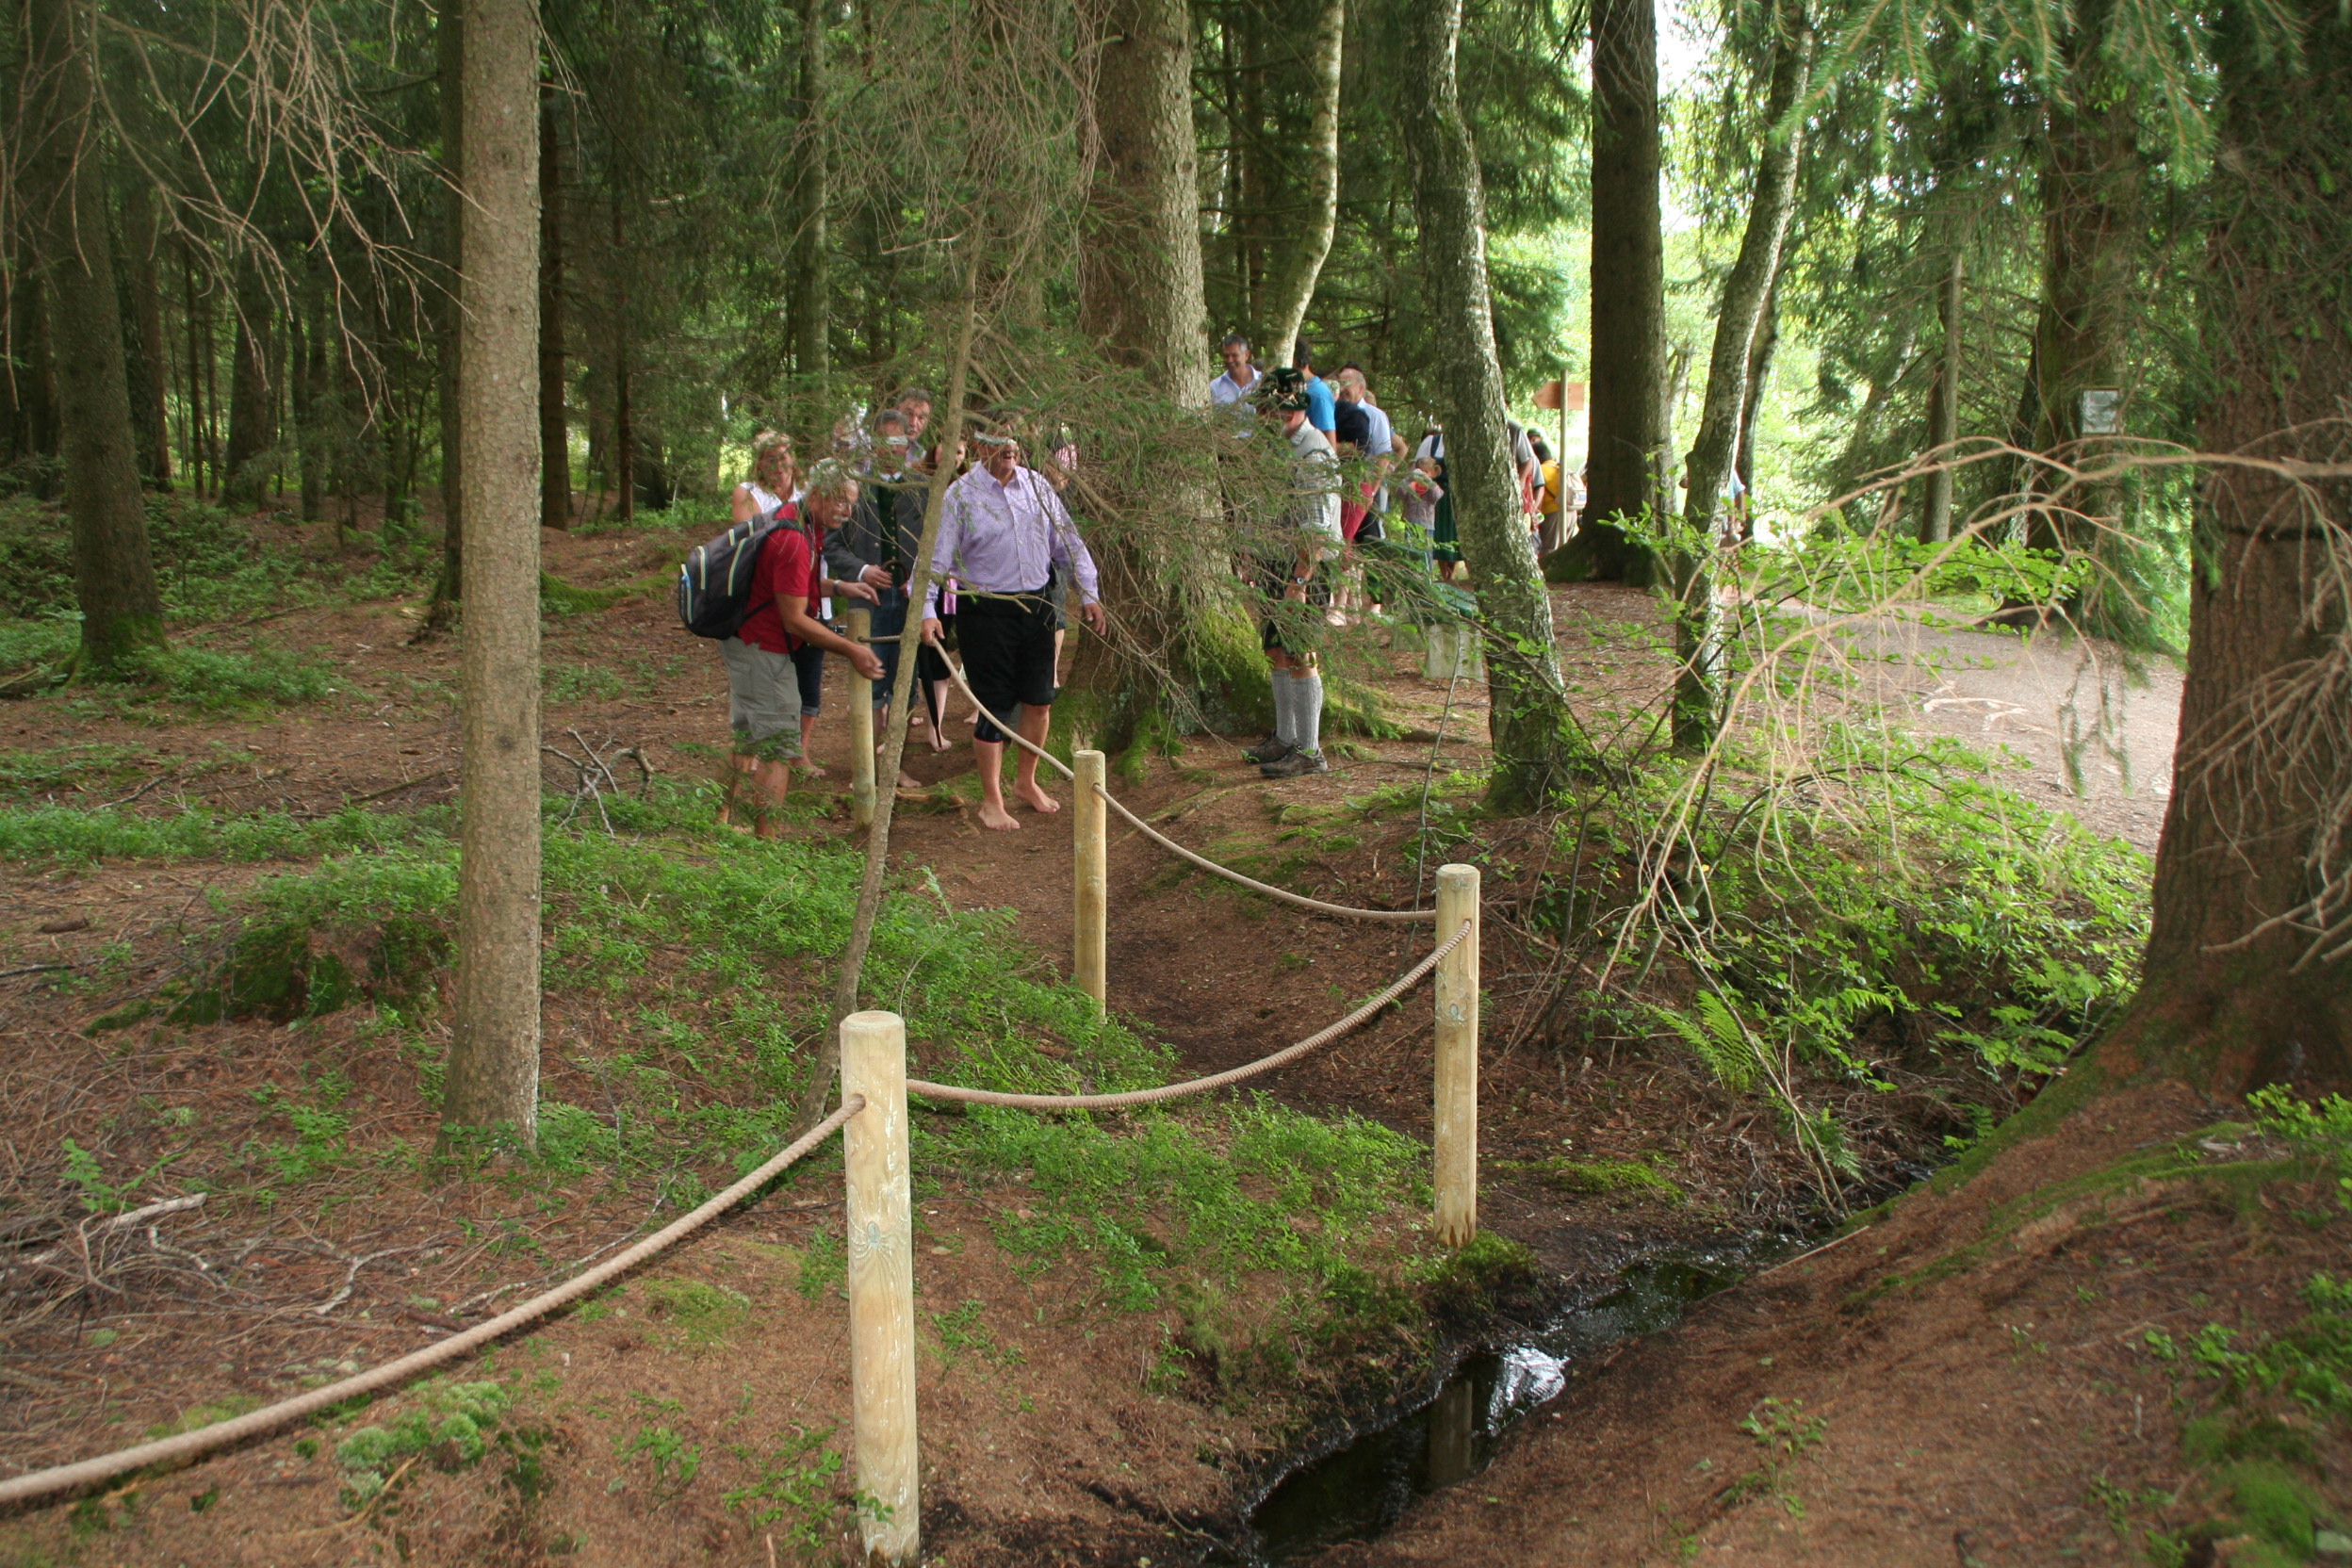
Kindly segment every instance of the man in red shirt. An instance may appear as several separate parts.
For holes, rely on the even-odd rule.
[[[883,668],[875,653],[830,630],[814,617],[812,607],[831,593],[872,600],[874,591],[863,582],[833,582],[825,576],[818,552],[796,518],[781,519],[762,546],[754,574],[750,613],[735,635],[721,644],[728,678],[734,772],[729,778],[729,803],[742,775],[750,775],[755,790],[750,815],[759,837],[775,837],[778,829],[769,811],[788,796],[792,763],[802,757],[800,681],[792,656],[805,648],[824,649],[844,656],[869,679],[881,679]],[[726,805],[722,806],[721,822],[730,820]]]

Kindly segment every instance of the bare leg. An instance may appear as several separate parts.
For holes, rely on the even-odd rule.
[[[811,760],[811,749],[812,734],[817,715],[803,713],[799,719],[802,758],[798,765],[806,776],[812,778],[824,778],[828,776],[825,771]]]
[[[735,806],[739,792],[748,784],[757,765],[754,758],[740,752],[729,754],[727,770],[722,778],[722,795],[717,816],[719,825],[732,827],[736,825],[734,819]],[[753,808],[746,813],[756,822],[759,813]]]
[[[781,829],[780,815],[775,808],[780,808],[788,799],[791,778],[791,765],[780,761],[759,761],[752,773],[757,801],[754,830],[759,838],[769,839],[779,837]]]
[[[874,729],[877,735],[887,735],[891,705],[885,703],[875,707]],[[901,790],[921,788],[920,784],[902,770],[898,776],[896,787]],[[874,748],[878,765],[887,749],[887,742],[877,739]]]
[[[944,679],[926,681],[925,710],[930,745],[936,753],[950,750],[953,743],[944,734],[947,708],[947,697],[950,682]]]
[[[1023,749],[1017,764],[1016,794],[1039,813],[1051,814],[1060,810],[1059,803],[1047,794],[1037,783],[1038,759],[1035,753]],[[1034,744],[1042,746],[1050,731],[1051,706],[1024,706],[1019,723],[1020,733]]]
[[[979,820],[982,827],[995,831],[1018,830],[1021,825],[1006,809],[1002,790],[1002,763],[1005,742],[988,742],[974,739],[973,748],[982,785],[983,798],[979,811]]]

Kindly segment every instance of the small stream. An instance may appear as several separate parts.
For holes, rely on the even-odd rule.
[[[1463,1358],[1429,1400],[1366,1429],[1282,1474],[1249,1512],[1238,1560],[1257,1568],[1297,1560],[1341,1542],[1374,1539],[1395,1526],[1416,1499],[1478,1475],[1493,1461],[1503,1435],[1520,1419],[1562,1392],[1570,1367],[1621,1341],[1670,1328],[1697,1301],[1796,1250],[1802,1244],[1790,1236],[1760,1235],[1727,1239],[1719,1246],[1664,1250],[1627,1266],[1605,1292],[1576,1304],[1523,1341],[1475,1352]]]

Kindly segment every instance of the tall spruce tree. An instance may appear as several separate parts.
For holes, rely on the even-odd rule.
[[[1432,320],[1451,350],[1433,373],[1446,442],[1447,468],[1462,550],[1478,585],[1480,617],[1488,629],[1492,738],[1495,755],[1488,799],[1507,810],[1540,808],[1571,761],[1574,728],[1556,653],[1550,602],[1520,510],[1491,303],[1482,180],[1459,97],[1458,60],[1463,0],[1436,0],[1415,8],[1414,55],[1423,63],[1423,92],[1413,95],[1404,128],[1413,155],[1421,270]]]

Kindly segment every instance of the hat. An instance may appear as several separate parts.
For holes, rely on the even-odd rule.
[[[1264,372],[1254,400],[1263,411],[1274,413],[1306,412],[1310,406],[1305,388],[1305,376],[1295,368],[1280,367]]]

